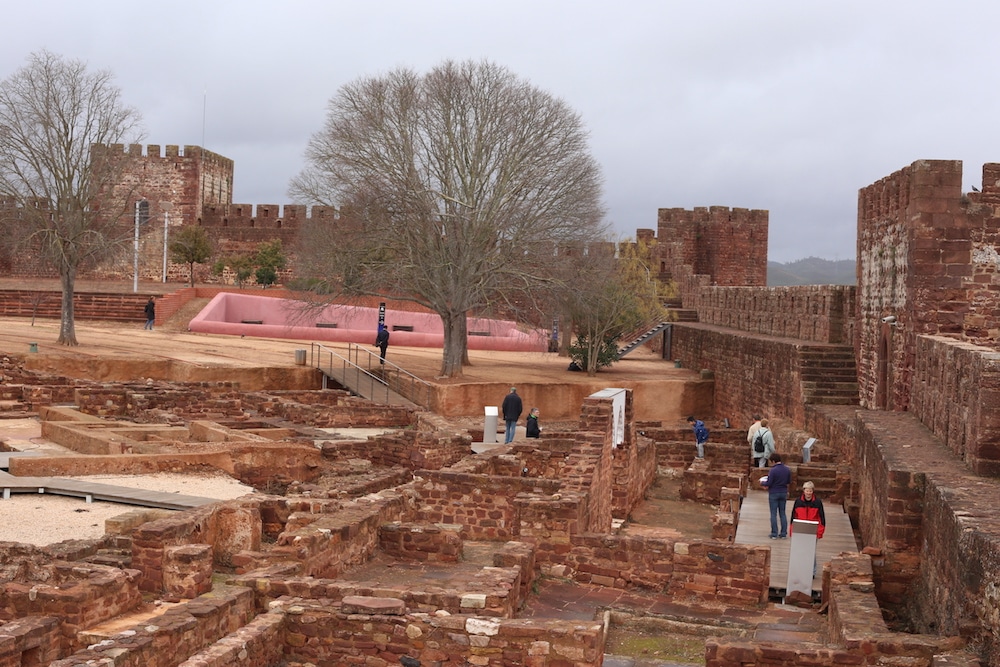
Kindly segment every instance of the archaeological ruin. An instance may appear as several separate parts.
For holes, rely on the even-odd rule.
[[[129,667],[530,666],[652,665],[662,654],[618,655],[622,634],[691,640],[705,666],[1000,665],[1000,523],[993,508],[1000,496],[1000,370],[1000,164],[984,166],[981,192],[963,192],[960,161],[918,161],[860,190],[858,202],[858,283],[854,286],[766,287],[767,211],[724,208],[660,209],[655,228],[637,230],[637,238],[653,241],[660,278],[678,286],[670,328],[644,345],[643,356],[590,379],[559,371],[518,385],[549,421],[540,438],[499,445],[482,413],[517,377],[514,365],[487,380],[445,383],[426,373],[426,396],[374,400],[356,395],[315,364],[298,358],[243,369],[170,358],[169,349],[210,340],[205,358],[224,346],[225,337],[160,328],[229,286],[182,287],[187,267],[172,267],[157,307],[156,355],[83,359],[24,338],[25,317],[57,317],[58,297],[39,289],[0,290],[0,314],[11,326],[0,334],[0,421],[37,423],[38,438],[59,447],[58,455],[35,455],[2,438],[3,497],[42,491],[78,497],[81,504],[117,497],[122,511],[104,524],[103,536],[44,544],[0,542],[0,667],[110,665]],[[218,244],[231,246],[293,236],[305,215],[337,218],[334,210],[231,204],[232,162],[196,147],[148,146],[149,201],[171,201],[169,225],[203,224]],[[823,545],[811,596],[787,592],[788,541],[769,541],[747,510],[762,494],[749,462],[746,429],[755,413],[767,415],[796,487],[812,480],[829,513],[843,516],[843,547]],[[77,482],[97,474],[201,473],[219,470],[256,490],[231,500],[133,493]],[[144,294],[91,291],[78,294],[77,317],[136,336]],[[158,281],[162,227],[144,230],[145,278]],[[703,460],[696,460],[687,414],[702,416],[712,431]],[[40,277],[24,258],[4,257],[3,268],[14,277]],[[554,353],[530,352],[533,365],[564,364]],[[677,498],[660,504],[664,483],[676,489]],[[93,279],[123,278],[112,267]]]

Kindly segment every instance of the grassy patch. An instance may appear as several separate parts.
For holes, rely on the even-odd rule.
[[[606,650],[609,654],[641,658],[705,665],[705,647],[703,638],[688,635],[669,633],[659,633],[627,626],[617,627],[613,626],[609,632]]]

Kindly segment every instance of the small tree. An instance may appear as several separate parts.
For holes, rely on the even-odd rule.
[[[186,225],[179,231],[169,245],[172,262],[188,264],[189,268],[189,286],[194,288],[194,277],[193,268],[196,263],[201,264],[205,263],[211,258],[213,251],[211,243],[207,233],[203,227],[195,225]]]
[[[287,259],[283,252],[281,240],[277,239],[273,241],[261,243],[253,257],[253,262],[256,266],[255,277],[258,284],[265,288],[270,285],[275,283],[277,279],[277,271],[285,267]]]
[[[246,254],[235,254],[219,259],[213,266],[213,274],[222,276],[227,268],[233,272],[236,286],[241,289],[245,283],[254,272],[254,264],[252,255]]]
[[[575,266],[576,276],[572,289],[563,293],[564,310],[569,314],[576,338],[569,348],[570,357],[591,375],[617,360],[617,341],[624,335],[665,320],[668,314],[662,303],[671,289],[653,276],[650,269],[651,247],[644,243],[625,242],[611,247],[617,250],[617,256],[610,252],[592,252],[580,258]]]

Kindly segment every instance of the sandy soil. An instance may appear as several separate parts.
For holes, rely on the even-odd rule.
[[[82,499],[45,494],[14,494],[8,499],[0,500],[0,541],[12,541],[42,546],[70,539],[96,539],[105,534],[105,520],[136,508],[134,506],[96,501],[88,504]],[[234,498],[253,492],[253,489],[224,474],[212,475],[188,475],[164,473],[153,475],[129,476],[101,475],[75,478],[109,484],[222,499]]]

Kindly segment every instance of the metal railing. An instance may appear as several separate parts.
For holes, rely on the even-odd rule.
[[[349,343],[345,354],[318,343],[311,343],[310,364],[330,376],[337,379],[354,391],[376,402],[390,404],[392,392],[425,409],[431,409],[433,392],[430,384],[389,361],[382,363],[378,354],[354,343]]]

